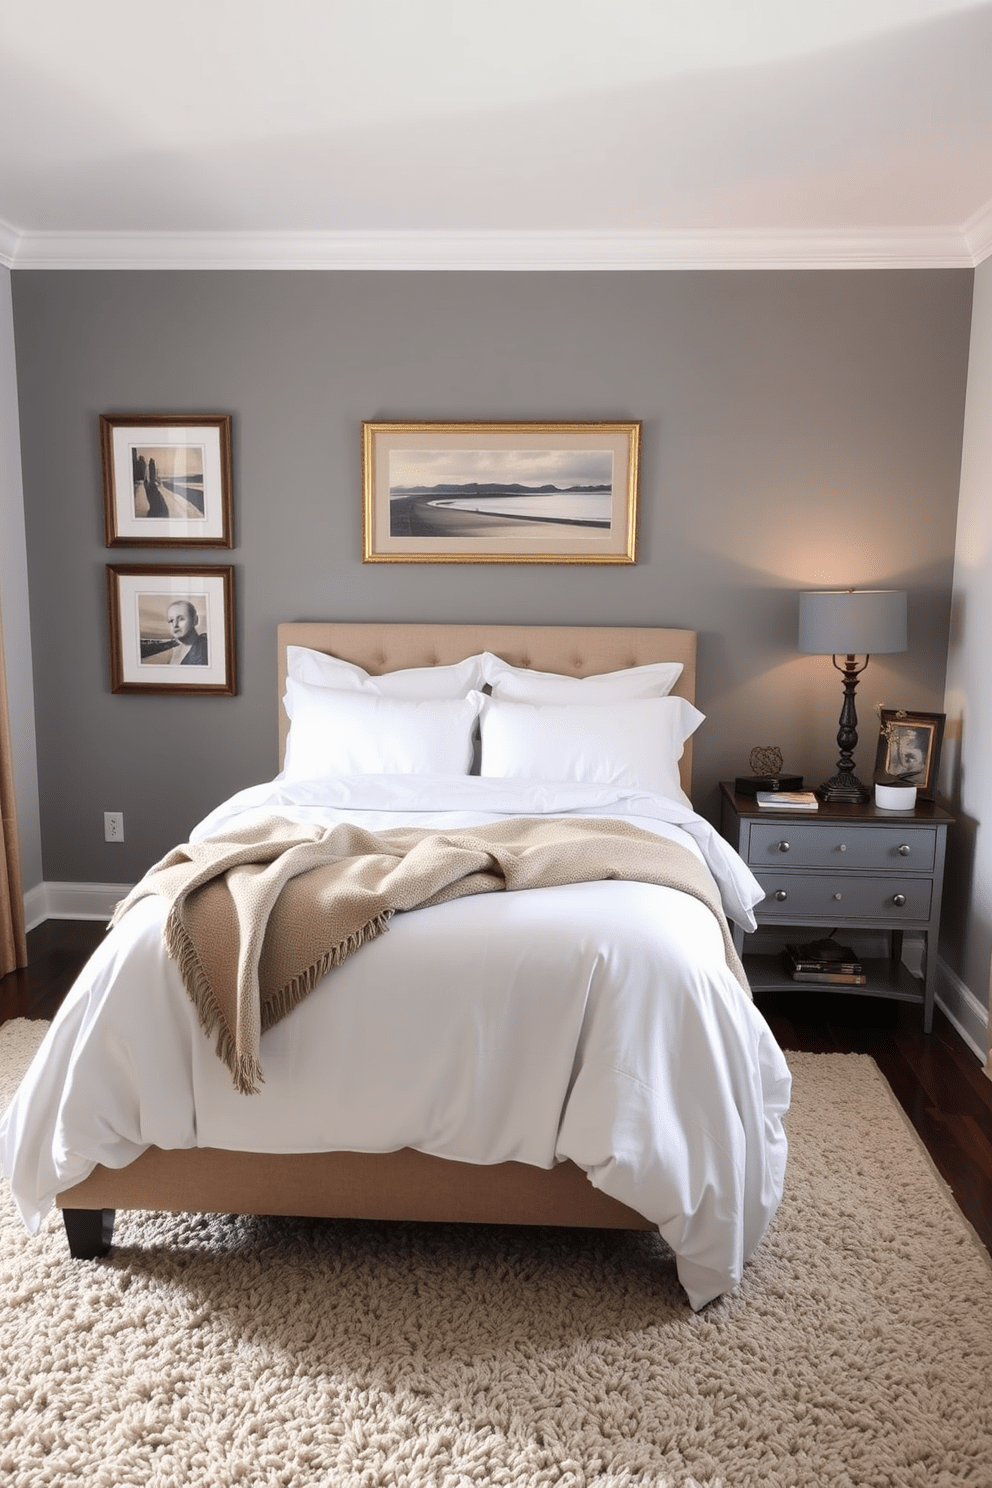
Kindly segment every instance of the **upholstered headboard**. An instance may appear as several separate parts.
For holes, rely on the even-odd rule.
[[[282,703],[286,680],[286,647],[292,645],[307,647],[354,663],[375,675],[403,668],[449,665],[482,651],[492,652],[513,665],[580,677],[660,661],[680,661],[684,667],[672,693],[695,702],[696,632],[682,629],[421,623],[413,624],[363,622],[287,622],[278,626],[279,759],[283,759],[288,723]],[[691,794],[692,738],[686,742],[680,766],[683,789]]]

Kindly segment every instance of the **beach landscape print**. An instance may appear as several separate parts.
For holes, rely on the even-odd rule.
[[[530,538],[534,535],[524,524],[534,522],[546,529],[556,527],[609,530],[612,522],[613,455],[610,450],[569,451],[458,451],[397,449],[389,454],[389,515],[391,536],[437,537],[458,536],[495,537],[512,535]]]
[[[162,517],[200,522],[204,521],[204,449],[202,444],[188,444],[173,446],[133,444],[131,448],[133,495],[133,516],[138,519]]]
[[[233,547],[230,416],[223,415],[155,415],[101,415],[106,546],[146,546]]]
[[[532,562],[633,562],[639,423],[585,423],[364,424],[363,449],[365,484],[365,561]]]

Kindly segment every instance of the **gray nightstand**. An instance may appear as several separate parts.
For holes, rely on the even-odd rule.
[[[865,961],[866,986],[828,988],[853,994],[889,997],[922,1005],[924,1032],[932,1028],[936,954],[947,829],[955,818],[940,806],[923,801],[911,813],[881,811],[872,804],[823,804],[814,812],[761,809],[754,799],[737,795],[731,782],[722,783],[721,833],[738,851],[765,890],[767,896],[754,910],[759,926],[806,927],[812,936],[825,929],[882,929],[889,933],[890,957]],[[780,955],[745,955],[745,933],[734,926],[734,939],[754,991],[787,990],[798,995],[815,984],[793,982]],[[901,961],[904,931],[923,933],[923,977],[915,977]]]

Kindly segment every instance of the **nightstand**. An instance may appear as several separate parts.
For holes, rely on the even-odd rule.
[[[816,812],[760,808],[754,799],[737,795],[731,782],[721,783],[722,803],[721,831],[752,870],[767,896],[753,911],[760,927],[807,927],[811,938],[830,930],[883,929],[889,937],[889,957],[865,960],[866,986],[827,986],[824,990],[892,998],[922,1005],[924,1032],[932,1028],[937,945],[947,830],[955,818],[939,805],[921,801],[912,812],[879,811],[872,801],[862,804],[821,804]],[[745,932],[734,926],[734,939],[754,991],[787,990],[795,995],[819,984],[793,982],[780,955],[745,955]],[[908,930],[923,934],[923,976],[914,976],[902,962],[903,933]]]

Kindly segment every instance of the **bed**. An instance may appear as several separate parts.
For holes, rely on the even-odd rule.
[[[36,1230],[52,1201],[62,1210],[71,1256],[95,1259],[111,1246],[115,1211],[125,1209],[657,1229],[673,1248],[681,1282],[694,1309],[735,1286],[778,1205],[784,1181],[790,1076],[780,1049],[728,962],[714,912],[664,884],[609,880],[467,897],[391,918],[388,932],[356,952],[260,1041],[265,1083],[251,1096],[234,1090],[163,947],[161,900],[144,897],[114,926],[69,995],[0,1126],[0,1160],[28,1229]],[[727,916],[750,929],[760,890],[745,866],[690,805],[696,634],[656,628],[296,623],[279,626],[280,775],[221,804],[190,837],[211,844],[237,824],[275,813],[296,824],[352,822],[387,831],[412,821],[434,832],[501,823],[595,819],[663,837],[705,864]],[[337,750],[357,717],[356,754],[316,781],[329,726]],[[635,763],[632,774],[610,777],[618,732]],[[383,757],[366,755],[368,719],[390,740]],[[466,692],[474,702],[474,759],[465,755]],[[454,755],[434,737],[454,717],[460,741]],[[445,695],[438,703],[417,694],[436,684]],[[420,759],[420,717],[431,719]]]

